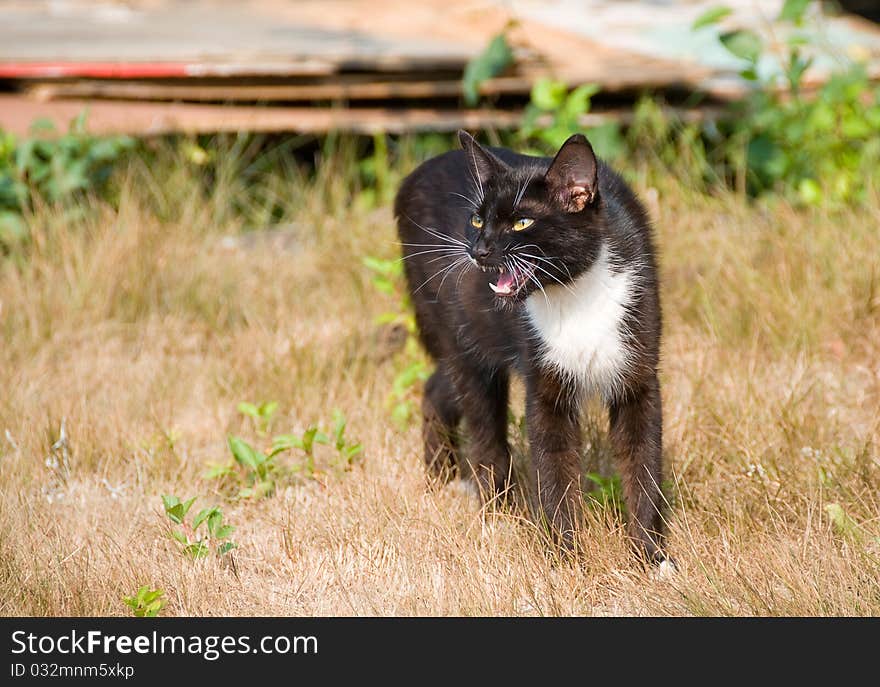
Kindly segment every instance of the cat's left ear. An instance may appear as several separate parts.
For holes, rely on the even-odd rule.
[[[504,169],[504,163],[488,150],[482,146],[467,132],[463,130],[459,130],[458,135],[460,143],[477,175],[477,179],[482,183]]]
[[[558,205],[568,212],[573,213],[582,211],[586,206],[592,204],[596,198],[598,189],[598,163],[591,145],[583,134],[575,134],[566,140],[556,155],[545,176],[545,181]]]

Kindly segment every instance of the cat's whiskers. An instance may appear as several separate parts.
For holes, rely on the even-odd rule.
[[[459,274],[456,280],[456,293],[460,294],[460,290],[462,278],[470,262],[469,259],[462,267],[459,271]]]
[[[454,191],[450,191],[449,194],[461,198],[470,204],[475,210],[479,210],[479,204],[473,199],[460,193]]]
[[[437,253],[442,253],[450,255],[457,254],[463,250],[459,247],[443,247],[420,251],[401,256],[398,261],[403,261],[409,259],[428,254]]]
[[[441,268],[420,284],[413,292],[414,294],[421,290],[424,286],[437,277],[442,274],[447,273],[461,264],[466,262],[470,259],[465,255],[452,263]]]
[[[546,304],[549,310],[550,306],[548,297],[542,283],[534,275],[534,269],[535,265],[531,262],[518,257],[514,254],[509,255],[526,274],[527,279],[535,283],[545,299]]]
[[[563,282],[551,273],[536,263],[530,263],[538,270],[539,270],[545,274],[573,295],[575,295],[575,291],[571,287],[571,286]]]
[[[406,219],[423,231],[439,240],[463,246],[465,246],[466,242],[455,237],[444,234],[433,228],[427,227],[417,222],[407,215],[404,215]]]
[[[547,263],[561,272],[560,266],[552,261],[560,259],[556,256],[547,256],[542,248],[536,244],[526,244],[521,246],[517,246],[515,250],[525,257],[533,258],[541,261]],[[523,253],[524,249],[533,247],[542,253],[543,257],[534,255],[527,253]],[[565,263],[561,263],[562,270],[563,268],[570,282],[573,278]]]
[[[453,254],[449,255],[444,255],[438,256],[426,261],[428,265],[429,264],[442,260],[447,260],[455,256],[454,252]]]
[[[562,273],[562,271],[557,264],[546,258],[527,253],[522,252],[522,250],[516,250],[515,252],[524,258],[531,258],[545,263],[546,264]],[[534,263],[534,267],[548,276],[560,285],[573,293],[572,289],[560,279],[536,263]],[[570,281],[573,280],[570,273],[563,263],[563,267]]]
[[[513,205],[514,211],[517,208],[529,184],[534,177],[535,171],[533,170],[526,179],[516,195]]]
[[[415,247],[424,247],[429,248],[442,247],[437,243],[408,243],[393,241],[388,243],[398,246]]]
[[[458,265],[462,265],[459,276],[463,273],[464,268],[469,259],[466,255],[462,258],[451,264],[453,268]],[[440,292],[446,279],[452,271],[452,268],[446,272],[441,281],[438,287],[438,293]]]
[[[479,200],[481,204],[484,199],[484,191],[480,175],[479,169],[477,165],[475,153],[473,148],[471,148],[471,155],[473,163],[473,167],[469,169],[471,173],[471,178],[474,179],[474,172],[476,175],[476,183],[479,189]]]
[[[424,231],[430,235],[440,240],[450,244],[462,246],[467,246],[466,242],[462,240],[455,237],[445,235],[438,232],[434,230],[427,228],[423,228]]]

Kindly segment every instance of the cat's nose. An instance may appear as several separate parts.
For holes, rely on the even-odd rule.
[[[479,260],[486,260],[490,255],[492,251],[488,246],[484,245],[478,245],[474,247],[473,252],[474,257]]]

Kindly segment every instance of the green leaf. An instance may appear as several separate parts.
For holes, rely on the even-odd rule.
[[[379,274],[386,275],[392,274],[393,266],[394,261],[388,260],[384,260],[371,256],[362,256],[362,264],[371,270]]]
[[[410,419],[412,414],[412,406],[408,401],[404,401],[396,404],[392,409],[391,414],[392,419],[401,427],[405,427]]]
[[[373,277],[372,282],[373,286],[379,291],[386,294],[392,294],[394,291],[394,283],[391,281],[382,277]]]
[[[726,49],[735,56],[753,63],[757,62],[763,48],[763,43],[760,37],[753,32],[746,30],[737,30],[722,34],[719,39]]]
[[[16,212],[5,210],[0,210],[0,244],[5,244],[9,245],[20,242],[27,237],[29,232],[25,223],[21,216]]]
[[[185,533],[179,530],[172,530],[171,535],[174,539],[184,545],[188,543],[188,539],[185,534]]]
[[[143,617],[154,617],[158,616],[159,612],[166,606],[167,602],[164,600],[156,600],[145,608],[143,612]]]
[[[210,550],[205,542],[201,541],[187,545],[184,549],[184,552],[193,559],[203,558],[209,554]]]
[[[811,0],[786,0],[780,12],[778,19],[782,21],[790,21],[798,24],[803,20],[803,16]]]
[[[55,123],[50,119],[45,117],[41,117],[34,120],[29,127],[29,133],[32,135],[38,135],[44,133],[50,133],[56,131]]]
[[[238,463],[256,472],[261,462],[265,461],[266,457],[241,438],[230,434],[227,440],[229,448],[234,458]]]
[[[225,542],[218,547],[217,552],[221,556],[231,551],[236,548],[237,548],[237,544],[233,542]]]
[[[814,179],[806,178],[800,181],[797,188],[799,196],[804,203],[816,206],[821,203],[823,196],[822,189]]]
[[[216,508],[208,515],[207,524],[209,533],[212,537],[216,536],[216,531],[221,524],[223,517],[221,512]]]
[[[849,139],[862,139],[877,133],[867,120],[863,117],[861,112],[848,114],[844,117],[841,123],[841,131],[844,136]]]
[[[190,509],[197,497],[193,497],[186,501],[181,504],[182,510],[182,516],[185,516]]]
[[[256,498],[256,499],[269,497],[275,492],[275,481],[271,479],[265,479],[255,483],[249,495],[252,498]]]
[[[329,439],[326,434],[322,433],[316,425],[312,425],[303,433],[302,440],[302,449],[308,454],[312,454],[314,443],[324,444],[329,444]]]
[[[361,443],[357,443],[352,445],[351,445],[344,448],[343,453],[344,457],[347,462],[351,463],[354,457],[363,451],[363,447]]]
[[[225,539],[229,537],[235,531],[235,527],[229,524],[218,527],[214,535],[216,539]]]
[[[797,52],[792,52],[790,56],[788,69],[786,75],[790,85],[793,90],[798,90],[804,73],[812,64],[812,58],[803,59]]]
[[[616,122],[610,121],[590,129],[588,135],[590,141],[596,153],[600,158],[609,159],[614,159],[620,157],[624,151],[624,141],[620,129],[620,125]]]
[[[825,510],[829,517],[835,530],[839,534],[847,536],[852,536],[860,534],[860,527],[857,522],[848,515],[840,504],[836,503],[832,503],[825,506]]]
[[[548,111],[553,111],[561,107],[565,101],[568,89],[565,82],[548,79],[540,79],[533,85],[530,96],[532,104],[541,110]]]
[[[698,17],[692,24],[692,30],[697,30],[704,27],[716,24],[717,23],[728,16],[732,13],[732,9],[725,6],[717,6],[719,7],[710,8]]]
[[[483,52],[468,62],[464,71],[462,82],[463,95],[466,105],[473,107],[479,102],[479,89],[483,82],[500,74],[514,62],[514,56],[504,31],[493,37]]]
[[[272,455],[280,451],[296,448],[303,449],[303,441],[299,436],[292,434],[286,434],[282,435],[278,435],[273,438]]]
[[[252,403],[246,402],[242,402],[237,405],[237,411],[242,414],[256,419],[259,417],[259,411],[256,405]]]
[[[76,136],[84,136],[87,132],[87,122],[88,110],[84,108],[76,117],[71,120],[69,127],[69,133]]]
[[[167,514],[170,519],[177,524],[182,524],[184,515],[183,509],[181,504],[178,504],[167,511]]]
[[[193,521],[192,526],[193,530],[197,529],[198,527],[215,513],[218,511],[217,507],[206,508],[201,510],[197,515]]]
[[[152,604],[164,594],[163,590],[159,589],[155,590],[150,590],[146,585],[139,590],[138,598],[142,598],[144,604],[147,605]],[[143,590],[143,595],[141,595],[141,590]]]
[[[232,464],[211,464],[205,472],[203,477],[206,479],[216,479],[234,475],[235,473]]]
[[[279,454],[294,448],[303,448],[302,440],[294,434],[280,434],[272,439],[272,446],[265,460],[270,460]]]
[[[337,450],[341,450],[345,446],[344,434],[347,422],[345,415],[338,409],[334,409],[333,414],[333,435],[335,442],[335,446]]]
[[[166,514],[171,520],[177,524],[182,524],[183,520],[196,498],[194,497],[185,502],[181,502],[178,497],[171,495],[162,495],[163,504]]]

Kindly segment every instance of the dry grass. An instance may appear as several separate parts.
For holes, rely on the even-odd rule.
[[[296,190],[296,220],[303,229],[295,252],[260,246],[229,250],[219,238],[238,227],[217,213],[217,199],[188,203],[187,179],[173,182],[178,197],[163,205],[133,176],[116,212],[103,208],[73,223],[46,209],[31,219],[36,240],[28,257],[0,265],[0,516],[0,613],[42,615],[127,614],[120,599],[144,583],[166,589],[169,615],[326,614],[591,614],[880,615],[880,428],[879,205],[836,215],[747,206],[735,198],[695,198],[672,187],[660,188],[658,225],[663,261],[666,332],[663,369],[671,548],[680,566],[679,575],[660,581],[630,563],[620,524],[610,513],[596,513],[583,540],[581,561],[562,560],[547,552],[539,532],[520,512],[482,512],[468,491],[454,486],[435,493],[425,491],[417,426],[400,433],[389,419],[385,398],[398,363],[379,344],[373,319],[389,305],[371,286],[359,256],[395,254],[389,212],[358,213],[327,173],[313,187]],[[225,436],[231,432],[256,439],[235,404],[263,399],[280,401],[276,430],[300,429],[341,407],[349,417],[349,433],[366,445],[364,462],[351,472],[281,484],[276,496],[256,502],[228,500],[204,474],[206,463],[226,459]],[[236,531],[235,569],[213,558],[191,563],[169,538],[159,495],[200,496],[197,505],[219,504]],[[70,442],[69,474],[45,465],[63,419]],[[837,503],[857,525],[847,532],[835,527],[825,508]],[[600,432],[592,432],[591,456],[605,455]]]

